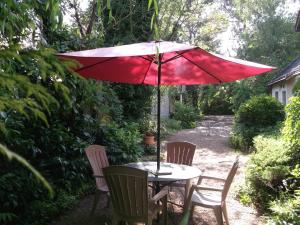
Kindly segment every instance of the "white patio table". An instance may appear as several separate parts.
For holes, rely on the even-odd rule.
[[[178,181],[186,181],[185,188],[185,198],[184,200],[185,202],[192,184],[192,179],[195,178],[199,177],[202,173],[200,169],[199,168],[186,165],[178,164],[173,163],[161,162],[160,166],[160,170],[158,174],[156,172],[157,165],[155,164],[158,163],[153,161],[149,161],[147,162],[142,162],[130,163],[126,165],[128,166],[143,170],[148,171],[148,181],[150,182],[154,182],[158,186],[160,182],[161,183],[165,186],[169,186],[167,185]]]

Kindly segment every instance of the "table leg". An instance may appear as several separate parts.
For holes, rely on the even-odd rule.
[[[192,179],[187,179],[189,180],[186,180],[185,190],[184,201],[184,206],[185,208],[187,201],[186,203],[188,196],[188,195],[190,191],[192,184]]]
[[[160,185],[158,181],[156,181],[155,183],[154,181],[155,189],[155,194],[159,193],[161,189],[160,190]],[[157,222],[159,225],[160,219],[160,215],[158,211],[157,216]],[[159,204],[159,202],[156,203]]]

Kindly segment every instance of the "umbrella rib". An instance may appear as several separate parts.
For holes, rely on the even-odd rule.
[[[162,62],[162,64],[164,64],[168,62],[176,59],[181,57],[184,53],[188,52],[194,49],[193,47],[193,49],[189,49],[184,51],[180,53],[179,54],[176,50],[176,53],[177,55],[170,58]]]
[[[185,59],[202,70],[212,77],[219,81],[221,84],[223,81],[217,77],[206,70],[202,67],[197,64],[189,59],[183,55],[180,56],[184,58],[185,58]]]
[[[139,56],[142,58],[147,61],[152,62],[154,58],[152,56],[151,59],[147,58],[143,56]],[[150,57],[150,56],[149,55],[149,57]]]
[[[74,71],[77,72],[78,72],[89,68],[94,66],[98,64],[105,63],[106,62],[114,59],[118,57],[111,57],[111,58],[98,62],[95,63],[90,65],[85,66]]]
[[[146,71],[143,79],[142,83],[143,85],[146,78],[147,74],[149,71],[154,59],[151,61],[150,61],[149,65]]]

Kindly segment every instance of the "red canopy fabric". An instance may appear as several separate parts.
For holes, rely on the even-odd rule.
[[[73,69],[84,77],[107,81],[135,84],[143,84],[158,85],[158,69],[156,57],[157,53],[161,54],[161,85],[184,85],[207,84],[213,84],[233,81],[271,71],[273,67],[247,61],[222,56],[208,52],[198,47],[172,42],[165,42],[153,42],[133,44],[120,46],[73,52],[58,54],[59,57],[65,59],[73,59],[79,62],[79,67]]]

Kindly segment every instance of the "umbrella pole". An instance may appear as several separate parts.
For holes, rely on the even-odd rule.
[[[157,95],[157,173],[160,169],[160,121],[160,114],[161,110],[160,109],[161,95],[160,91],[161,79],[161,54],[159,54],[158,57],[158,78]]]

